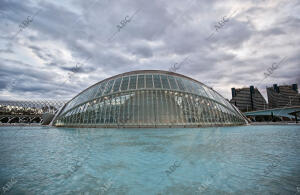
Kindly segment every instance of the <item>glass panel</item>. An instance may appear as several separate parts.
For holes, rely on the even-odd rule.
[[[153,88],[153,86],[152,75],[146,75],[146,88]]]
[[[146,117],[145,111],[146,113],[145,106],[145,91],[141,91],[139,100],[140,104],[139,115],[139,120],[140,124],[145,124],[146,122],[145,116]]]
[[[197,89],[198,89],[199,96],[200,95],[205,97],[209,97],[208,96],[203,87],[199,84]]]
[[[169,123],[168,114],[168,108],[167,103],[168,105],[165,94],[168,92],[166,91],[158,91],[158,93],[157,93],[159,97],[158,106],[158,115],[157,115],[161,124],[165,124],[165,125]]]
[[[203,122],[202,114],[203,110],[200,106],[200,103],[201,99],[202,98],[198,97],[194,100],[195,102],[195,106],[197,110],[197,120],[199,124],[202,124]]]
[[[131,95],[131,94],[130,92],[127,103],[128,107],[128,115],[127,113],[128,119],[128,123],[131,124],[133,119],[132,103],[132,99],[133,99]]]
[[[216,111],[215,103],[213,101],[209,100],[210,107],[209,105],[209,107],[211,111],[211,113],[213,124],[216,124],[217,121],[216,118],[217,120]]]
[[[106,81],[100,84],[102,85],[100,86],[97,93],[95,97],[100,97],[102,94],[104,90],[107,83]]]
[[[166,104],[167,109],[167,113],[165,114],[167,114],[168,124],[171,125],[173,124],[171,123],[176,123],[175,120],[176,120],[175,117],[176,114],[174,109],[173,109],[170,95],[170,91],[165,91],[164,97],[165,101],[163,101],[163,104]]]
[[[218,95],[216,95],[218,94],[213,91],[210,92],[213,94],[213,95],[216,101],[222,103],[222,101]]]
[[[87,90],[80,94],[81,99],[80,100],[79,104],[80,104],[87,100],[90,92],[90,89]]]
[[[117,96],[116,99],[116,114],[115,112],[116,118],[116,122],[119,128],[120,122],[120,113],[121,101],[119,96]]]
[[[196,111],[194,104],[195,106],[194,99],[195,98],[194,95],[190,95],[189,102],[189,104],[191,112],[191,121],[192,123],[196,123],[196,118],[197,120],[196,115],[196,113],[197,109]]]
[[[119,121],[120,125],[124,125],[124,97],[122,93],[120,97],[119,96],[120,100],[120,106]]]
[[[172,89],[173,89],[177,90],[178,88],[177,84],[173,76],[168,76],[168,79]]]
[[[114,124],[115,122],[115,118],[114,114],[115,110],[115,96],[112,95],[109,100],[110,107],[108,111],[108,122],[106,123],[110,124]]]
[[[115,92],[119,91],[120,86],[122,78],[121,76],[120,78],[116,79],[113,89],[113,92]]]
[[[185,90],[182,80],[180,78],[176,78],[177,83],[180,90],[185,91]]]
[[[222,117],[223,115],[222,114],[221,105],[217,104],[216,105],[218,113],[218,122],[221,123],[222,123]]]
[[[101,119],[101,123],[106,123],[107,121],[107,109],[109,105],[108,102],[107,97],[105,97],[103,102],[103,104],[104,102],[102,115],[103,121]]]
[[[96,110],[97,120],[96,118],[96,123],[99,124],[103,123],[103,110],[104,102],[101,101],[102,99],[102,97],[100,101],[100,99],[99,100]]]
[[[190,95],[188,94],[187,93],[184,97],[186,106],[185,111],[186,109],[186,113],[187,123],[191,123],[192,122],[191,115],[192,111],[190,107],[189,98],[190,100]]]
[[[197,85],[198,84],[192,81],[189,81],[190,85],[192,89],[192,93],[198,94]]]
[[[170,89],[169,83],[167,79],[167,76],[165,75],[161,75],[161,79],[163,88],[168,89]]]
[[[139,89],[144,88],[145,88],[145,78],[144,80],[145,75],[138,75],[138,87]]]
[[[154,113],[153,98],[153,91],[146,91],[146,104],[145,102],[146,110],[145,108],[146,112],[146,116],[147,114],[146,120],[147,118],[147,124],[152,125],[153,125],[155,115]]]
[[[133,119],[133,124],[136,126],[140,125],[139,124],[139,99],[140,91],[135,91],[133,97],[132,104],[133,114],[134,112]]]
[[[96,98],[95,97],[95,96],[100,86],[100,84],[98,84],[96,85],[91,88],[91,92],[89,98],[90,99]]]
[[[166,93],[165,96],[167,102],[168,112],[167,114],[169,115],[169,123],[174,124],[176,124],[176,114],[177,116],[174,106],[175,106],[174,104],[173,97],[170,91]]]
[[[182,107],[182,98],[179,94],[175,93],[175,107],[178,118],[176,119],[180,122],[179,123],[183,124],[184,123],[184,119]]]
[[[214,115],[212,107],[212,103],[211,100],[207,99],[207,104],[210,116],[210,120],[211,124],[214,124]]]
[[[126,115],[125,110],[126,112],[126,106],[125,101],[126,101],[124,92],[120,97],[120,101],[121,105],[120,110],[120,121],[121,125],[124,125],[126,122]]]
[[[137,76],[130,76],[130,80],[129,89],[136,89],[136,84]]]
[[[160,75],[153,75],[154,83],[154,87],[157,88],[162,88],[160,77]]]
[[[182,79],[183,82],[186,90],[187,91],[191,93],[193,93],[193,91],[190,83],[189,80],[185,79]]]
[[[88,106],[88,103],[86,103],[83,105],[83,109],[82,112],[85,112]]]
[[[209,120],[208,108],[206,103],[206,99],[203,98],[200,103],[200,107],[203,109],[202,112],[203,119],[205,123],[205,125],[209,125],[210,121]]]
[[[106,122],[104,123],[108,124],[112,123],[111,110],[113,106],[112,105],[112,97],[108,97],[110,98],[105,102],[107,103],[106,118]]]
[[[110,80],[107,85],[105,90],[104,94],[106,94],[110,93],[111,90],[114,82],[114,80]]]
[[[129,77],[123,77],[122,83],[121,86],[121,90],[124,91],[128,89],[128,87]]]
[[[193,105],[194,105],[192,102],[193,98],[193,95],[191,94],[189,94],[188,102],[190,114],[190,117],[189,122],[191,123],[195,123],[195,110]]]
[[[221,104],[220,109],[221,107],[221,112],[222,118],[221,116],[222,119],[223,124],[224,123],[226,119],[225,118],[225,106],[224,108]]]
[[[182,98],[183,102],[182,100],[182,107],[183,113],[184,117],[183,115],[184,122],[185,124],[188,123],[189,119],[189,108],[187,100],[188,96],[187,94],[183,94]]]
[[[214,99],[210,92],[210,89],[206,88],[208,87],[203,86],[204,90],[205,90],[207,95],[208,95],[209,98]]]
[[[154,122],[155,124],[159,124],[160,122],[161,117],[160,108],[159,110],[160,106],[160,91],[153,91],[153,99],[154,115]]]
[[[156,113],[157,113],[156,105],[155,100],[156,100],[155,96],[156,98],[155,93],[157,91],[150,91],[149,96],[150,103],[149,105],[151,112],[150,123],[151,125],[155,125],[156,121],[156,117],[157,117]]]

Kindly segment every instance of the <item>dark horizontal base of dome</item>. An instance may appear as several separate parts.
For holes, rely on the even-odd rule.
[[[81,125],[76,124],[72,125],[56,125],[56,127],[69,128],[196,128],[213,127],[217,127],[236,126],[242,126],[247,124],[212,124],[198,125],[194,124],[178,125],[155,125],[129,125],[131,124],[121,125],[110,124],[102,125],[104,124],[98,125]]]

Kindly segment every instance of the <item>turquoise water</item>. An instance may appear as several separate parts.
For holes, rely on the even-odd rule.
[[[300,126],[288,125],[286,126],[254,126],[189,129],[82,129],[39,127],[0,127],[0,180],[1,194],[31,194],[149,194],[291,194],[300,193]]]

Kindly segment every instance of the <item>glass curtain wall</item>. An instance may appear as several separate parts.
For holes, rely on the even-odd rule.
[[[55,126],[86,127],[168,127],[184,126],[188,127],[197,126],[207,126],[240,125],[246,123],[245,118],[233,108],[231,104],[215,91],[200,83],[189,78],[159,73],[152,73],[142,72],[139,74],[128,74],[99,82],[81,93],[67,103],[62,111],[56,118],[54,122]]]

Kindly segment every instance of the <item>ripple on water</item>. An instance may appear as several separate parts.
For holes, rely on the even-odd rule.
[[[105,188],[105,194],[245,194],[295,194],[297,186],[300,187],[300,130],[299,126],[245,126],[235,127],[188,129],[76,129],[29,127],[22,128],[0,127],[0,150],[1,154],[0,163],[0,185],[4,186],[13,176],[17,181],[8,193],[15,194],[81,194],[85,193],[96,194]],[[167,175],[165,170],[170,170],[176,161],[179,166]]]

